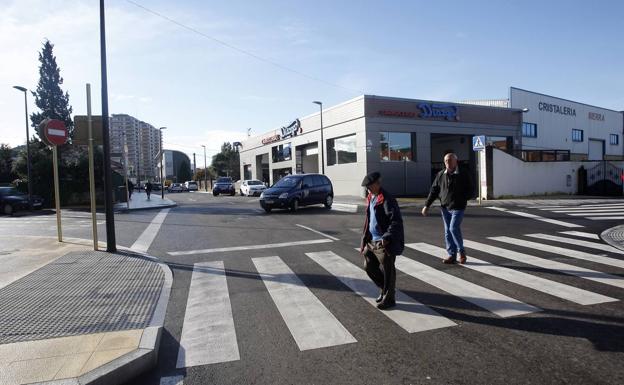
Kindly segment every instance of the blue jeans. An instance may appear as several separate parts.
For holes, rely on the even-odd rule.
[[[455,257],[458,252],[463,253],[465,252],[463,243],[463,239],[460,227],[464,216],[464,210],[448,210],[442,206],[441,208],[442,217],[444,222],[446,248],[448,256]]]

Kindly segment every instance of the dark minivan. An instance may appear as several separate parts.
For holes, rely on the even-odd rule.
[[[268,189],[263,192],[260,198],[260,205],[268,214],[274,208],[280,208],[289,209],[294,212],[301,206],[319,204],[323,204],[327,208],[331,208],[333,201],[333,187],[331,182],[325,175],[317,174],[298,174],[284,177]]]

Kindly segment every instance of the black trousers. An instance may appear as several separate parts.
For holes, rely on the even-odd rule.
[[[368,242],[364,255],[365,261],[365,268],[366,272],[373,282],[381,289],[384,296],[394,299],[396,282],[396,273],[395,264],[396,256],[388,254],[380,241],[376,242]]]

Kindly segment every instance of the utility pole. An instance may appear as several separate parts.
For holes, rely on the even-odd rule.
[[[104,180],[106,225],[107,251],[113,253],[117,251],[116,247],[114,218],[112,188],[112,180],[110,151],[109,120],[107,82],[106,52],[105,31],[105,13],[104,0],[100,0],[100,36],[101,70],[101,88],[102,110],[102,128],[104,159]]]
[[[207,170],[206,151],[206,147],[207,146],[203,145],[202,146],[204,150],[204,179],[205,189],[206,193],[208,191],[207,186]]]
[[[26,136],[27,162],[27,176],[28,180],[27,184],[28,192],[28,196],[29,210],[32,210],[32,190],[31,167],[31,157],[29,141],[29,127],[28,118],[27,95],[27,88],[19,86],[14,86],[14,88],[24,93],[25,113]]]
[[[193,177],[195,177],[196,173],[196,153],[193,153]]]
[[[319,105],[320,109],[320,141],[321,147],[320,145],[321,165],[321,174],[324,174],[325,167],[323,166],[325,165],[324,158],[324,149],[323,128],[323,107],[322,102],[318,101],[313,101],[313,103]]]

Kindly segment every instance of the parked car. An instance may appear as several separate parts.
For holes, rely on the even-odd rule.
[[[28,195],[20,192],[15,187],[0,187],[0,207],[5,215],[11,215],[20,210],[28,210],[29,208]],[[43,202],[42,198],[38,196],[32,196],[32,203],[33,209],[41,209]]]
[[[260,205],[268,214],[274,208],[282,208],[297,211],[300,206],[304,206],[318,204],[322,204],[327,208],[331,208],[334,196],[332,183],[325,175],[317,174],[300,174],[296,175],[290,175],[283,178],[262,193],[260,197]]]
[[[266,190],[266,186],[261,181],[257,180],[245,180],[241,182],[240,191],[240,195],[243,196],[247,195],[248,196],[254,196],[259,195]]]
[[[183,192],[184,190],[184,188],[182,184],[178,183],[172,183],[168,188],[168,192]]]
[[[196,182],[194,181],[186,181],[184,185],[186,190],[189,191],[196,191],[198,190],[198,186]]]
[[[231,177],[219,177],[216,181],[213,187],[213,196],[217,196],[221,194],[228,194],[234,197],[235,193],[235,188],[234,183]]]

